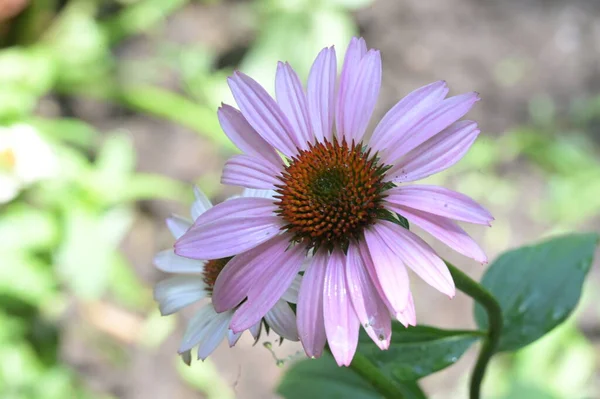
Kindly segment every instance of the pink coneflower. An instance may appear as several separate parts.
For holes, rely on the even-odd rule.
[[[198,358],[204,360],[214,351],[223,339],[227,336],[230,346],[235,346],[245,328],[235,333],[228,328],[236,309],[231,309],[217,314],[210,300],[217,277],[229,261],[231,257],[217,258],[208,261],[191,259],[179,256],[171,249],[159,252],[153,261],[159,270],[176,275],[159,282],[154,289],[154,296],[157,301],[162,315],[169,315],[202,300],[208,299],[207,303],[201,307],[190,321],[179,349],[183,359],[189,365],[191,361],[191,349],[198,345]],[[287,302],[296,303],[300,276],[295,281],[280,300],[276,301],[264,317],[248,328],[255,339],[259,338],[263,322],[280,336],[289,340],[298,341],[295,315]],[[178,216],[173,216],[167,219],[167,225],[176,239],[181,237],[192,225],[194,221]],[[199,189],[195,188],[196,199],[191,208],[191,213],[194,220],[211,208],[212,204]],[[241,196],[271,198],[272,192],[262,190],[246,189]]]
[[[381,83],[381,61],[379,51],[368,50],[364,40],[354,38],[348,47],[339,82],[336,87],[336,59],[333,47],[320,52],[310,72],[306,92],[290,64],[279,63],[275,83],[277,102],[256,82],[238,71],[228,81],[241,112],[224,104],[218,114],[223,130],[243,152],[227,161],[222,178],[222,183],[277,191],[276,200],[261,198],[238,198],[218,205],[198,218],[193,227],[176,242],[175,253],[192,258],[220,258],[234,256],[220,274],[215,284],[213,301],[216,311],[222,312],[239,306],[230,324],[232,331],[241,331],[255,324],[278,301],[300,270],[304,257],[313,256],[304,273],[297,304],[297,320],[300,339],[308,356],[319,357],[327,341],[338,365],[349,365],[356,349],[360,323],[380,348],[386,349],[390,342],[392,317],[407,325],[416,323],[406,266],[438,290],[452,298],[456,289],[447,267],[428,244],[403,226],[404,219],[420,227],[451,248],[480,262],[486,262],[486,256],[480,248],[453,220],[488,225],[493,218],[487,211],[468,197],[444,188],[424,185],[395,185],[421,179],[450,167],[464,155],[479,133],[475,121],[459,121],[479,99],[476,92],[446,98],[448,91],[445,81],[436,82],[412,92],[392,108],[377,125],[370,140],[365,139],[365,132],[375,106]]]

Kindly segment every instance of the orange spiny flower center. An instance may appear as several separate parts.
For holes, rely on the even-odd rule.
[[[215,260],[210,260],[205,264],[203,273],[204,277],[204,281],[207,286],[206,290],[212,293],[217,277],[226,265],[233,257],[224,258]]]
[[[382,209],[382,192],[389,187],[382,181],[389,166],[378,165],[376,156],[370,156],[370,150],[364,151],[361,144],[348,145],[345,141],[339,143],[335,141],[310,145],[309,149],[300,151],[298,155],[292,159],[280,177],[282,184],[278,186],[277,195],[280,216],[287,222],[284,229],[292,233],[294,242],[304,243],[310,248],[324,247],[329,250],[338,247],[345,250],[351,238],[359,239],[364,228],[373,223]]]

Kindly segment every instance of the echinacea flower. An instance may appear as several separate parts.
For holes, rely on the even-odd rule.
[[[380,349],[387,349],[390,343],[392,317],[407,325],[416,323],[407,269],[411,269],[429,284],[450,297],[455,295],[454,282],[444,262],[428,244],[405,227],[405,220],[421,228],[456,251],[483,263],[487,261],[483,251],[454,220],[489,225],[493,217],[472,199],[448,189],[427,185],[395,185],[421,179],[448,168],[462,158],[479,133],[475,121],[459,121],[480,98],[475,92],[447,98],[448,88],[442,80],[413,91],[399,102],[383,117],[368,140],[365,135],[379,92],[381,81],[381,61],[379,51],[367,49],[364,39],[355,39],[348,46],[339,82],[336,75],[336,59],[333,47],[322,50],[316,59],[309,74],[306,91],[293,69],[286,63],[279,63],[275,80],[276,101],[252,78],[238,72],[229,78],[229,84],[240,111],[226,104],[217,111],[223,130],[243,153],[232,157],[226,164],[222,176],[222,183],[276,191],[276,200],[261,198],[239,198],[219,204],[198,218],[193,227],[176,242],[175,253],[192,258],[220,258],[234,256],[215,282],[213,304],[218,312],[237,308],[230,325],[233,331],[241,331],[255,324],[280,298],[299,272],[304,258],[312,254],[312,260],[304,272],[297,304],[297,322],[300,339],[308,356],[319,357],[326,342],[339,365],[349,365],[356,350],[360,323]]]
[[[154,288],[154,296],[157,301],[162,315],[169,315],[202,300],[211,298],[215,281],[221,271],[229,261],[229,257],[210,260],[196,260],[178,256],[170,249],[158,253],[153,261],[160,271],[177,274],[160,282]],[[210,300],[196,312],[190,321],[179,349],[183,359],[189,365],[191,361],[191,349],[198,344],[198,358],[203,360],[211,354],[226,336],[230,346],[234,346],[245,329],[234,333],[228,328],[235,311],[233,308],[217,314]],[[287,302],[296,302],[300,279],[299,276],[281,299],[275,302],[268,312],[264,315],[264,320],[259,320],[248,328],[255,339],[259,338],[263,322],[282,338],[294,341],[298,340],[295,315]],[[167,219],[167,224],[171,232],[176,239],[182,236],[192,225],[193,221],[175,215]],[[199,189],[195,188],[195,200],[191,208],[191,214],[194,220],[211,208],[212,204]],[[241,196],[271,198],[272,193],[262,190],[246,189]]]

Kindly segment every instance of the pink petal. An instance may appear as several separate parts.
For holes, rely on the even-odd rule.
[[[351,362],[357,347],[359,328],[360,323],[354,310],[346,284],[345,267],[345,257],[341,250],[334,250],[329,259],[325,276],[323,291],[323,309],[325,324],[325,328],[328,344],[335,359],[339,366],[348,366]]]
[[[275,87],[277,101],[282,111],[283,111],[295,132],[302,138],[301,143],[301,149],[308,149],[308,142],[314,142],[311,130],[307,101],[306,96],[301,81],[291,66],[287,63],[278,62]]]
[[[273,147],[259,135],[243,116],[241,112],[229,105],[223,104],[218,110],[217,114],[222,128],[225,133],[229,138],[240,150],[249,155],[261,158],[263,158],[275,166],[282,166],[282,160]]]
[[[228,82],[233,95],[243,115],[248,122],[261,136],[266,141],[285,155],[290,157],[297,153],[296,147],[301,147],[301,137],[295,133],[291,127],[289,122],[275,101],[269,95],[262,86],[248,76],[240,72],[235,72],[233,76],[228,79]]]
[[[426,282],[443,293],[451,297],[455,296],[455,286],[452,278],[446,265],[429,245],[413,233],[406,229],[391,222],[385,221],[378,221],[378,231],[381,236],[400,258],[404,264],[409,267]]]
[[[267,259],[271,259],[271,261],[263,263],[261,274],[256,279],[256,283],[249,289],[247,300],[236,311],[231,323],[230,327],[235,333],[249,328],[261,319],[275,304],[282,296],[291,284],[299,270],[306,253],[304,246],[300,245],[289,247],[289,237],[281,235],[286,239],[279,241],[279,244],[270,248],[268,253],[263,256]]]
[[[392,142],[399,141],[404,141],[406,135],[410,133],[412,127],[418,123],[431,109],[444,99],[449,90],[445,81],[438,81],[418,89],[410,93],[387,112],[375,129],[369,144],[374,151],[381,152],[387,149]]]
[[[346,53],[340,81],[336,114],[336,129],[337,137],[340,142],[344,136],[348,143],[361,141],[375,106],[381,85],[381,59],[379,51],[373,50],[366,52],[366,45],[363,39],[353,38]]]
[[[367,266],[373,267],[375,276],[371,275],[373,279],[377,278],[383,292],[384,296],[391,306],[394,313],[399,313],[403,311],[407,305],[410,291],[408,274],[405,267],[397,253],[386,244],[386,239],[380,234],[377,223],[373,228],[365,230],[365,239],[370,255],[372,261],[372,265],[367,263]]]
[[[291,341],[298,341],[298,333],[296,323],[296,315],[286,301],[279,300],[265,316],[265,320],[270,327],[280,336]]]
[[[406,182],[419,180],[448,168],[460,160],[466,153],[480,133],[476,123],[472,121],[460,121],[451,125],[443,131],[418,146],[397,161],[395,165],[386,173],[386,180],[398,182]]]
[[[407,307],[405,308],[403,312],[396,314],[396,319],[406,327],[410,326],[408,325],[416,326],[416,313],[413,299],[412,294],[409,293],[409,298]]]
[[[278,260],[280,256],[280,252],[284,251],[289,241],[289,236],[282,234],[244,253],[239,254],[230,260],[219,274],[214,285],[212,301],[213,305],[217,312],[222,312],[226,310],[231,309],[238,305],[248,296],[250,289],[259,283],[259,278],[262,274],[265,267],[269,264],[278,264]]]
[[[217,205],[200,216],[192,228],[175,243],[175,254],[195,259],[219,259],[235,255],[251,249],[275,236],[280,231],[282,220],[274,214],[275,206],[270,199],[263,198],[235,198]]]
[[[226,162],[221,179],[221,183],[259,189],[271,189],[276,185],[281,183],[276,176],[280,175],[281,170],[263,159],[252,156],[242,154],[233,156]]]
[[[391,150],[387,152],[382,157],[382,162],[388,164],[393,164],[397,159],[406,154],[440,132],[448,127],[466,114],[480,98],[477,93],[469,93],[449,98],[443,101],[436,106],[415,125],[410,130],[410,134],[400,140],[396,141],[390,146]]]
[[[364,329],[377,345],[383,350],[388,349],[391,337],[391,320],[389,312],[386,306],[381,299],[377,290],[373,284],[359,252],[358,246],[350,244],[346,258],[346,280],[347,286],[355,312]]]
[[[328,258],[329,256],[320,251],[313,256],[312,261],[306,270],[303,277],[298,296],[297,313],[297,323],[299,336],[307,356],[314,358],[320,357],[324,348],[326,341],[326,337],[323,313],[323,287]]]
[[[484,252],[468,234],[454,222],[444,217],[431,214],[403,206],[388,203],[386,207],[400,214],[410,222],[418,226],[454,250],[466,256],[476,260],[482,263],[487,263],[487,258]]]
[[[323,49],[317,57],[310,71],[307,86],[307,96],[310,121],[317,142],[323,142],[325,138],[330,141],[332,140],[335,105],[336,63],[335,49],[333,47]]]
[[[494,219],[490,213],[480,205],[470,198],[462,194],[442,187],[427,185],[409,185],[391,189],[386,192],[386,201],[398,205],[403,206],[456,220],[477,224],[490,225],[490,222]]]

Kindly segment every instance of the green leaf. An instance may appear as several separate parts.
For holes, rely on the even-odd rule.
[[[536,340],[563,322],[577,305],[584,280],[591,266],[593,256],[598,240],[598,234],[573,234],[555,238],[534,246],[524,247],[504,253],[487,270],[481,283],[495,296],[503,310],[504,327],[498,351],[517,350]],[[487,328],[487,318],[485,312],[480,306],[475,305],[475,319],[481,328]]]
[[[277,389],[277,393],[287,399],[302,399],[312,397],[320,398],[369,399],[378,399],[382,397],[369,383],[364,380],[350,368],[339,367],[330,355],[324,354],[320,359],[308,359],[295,363],[284,376]],[[406,399],[426,399],[416,382],[398,383],[398,387],[404,394]]]
[[[387,351],[380,350],[365,333],[361,331],[358,350],[373,362],[383,373],[400,381],[407,381],[416,380],[443,369],[455,363],[464,353],[479,337],[476,332],[444,330],[426,326],[419,326],[406,328],[395,321],[392,326],[392,337],[390,347]]]

